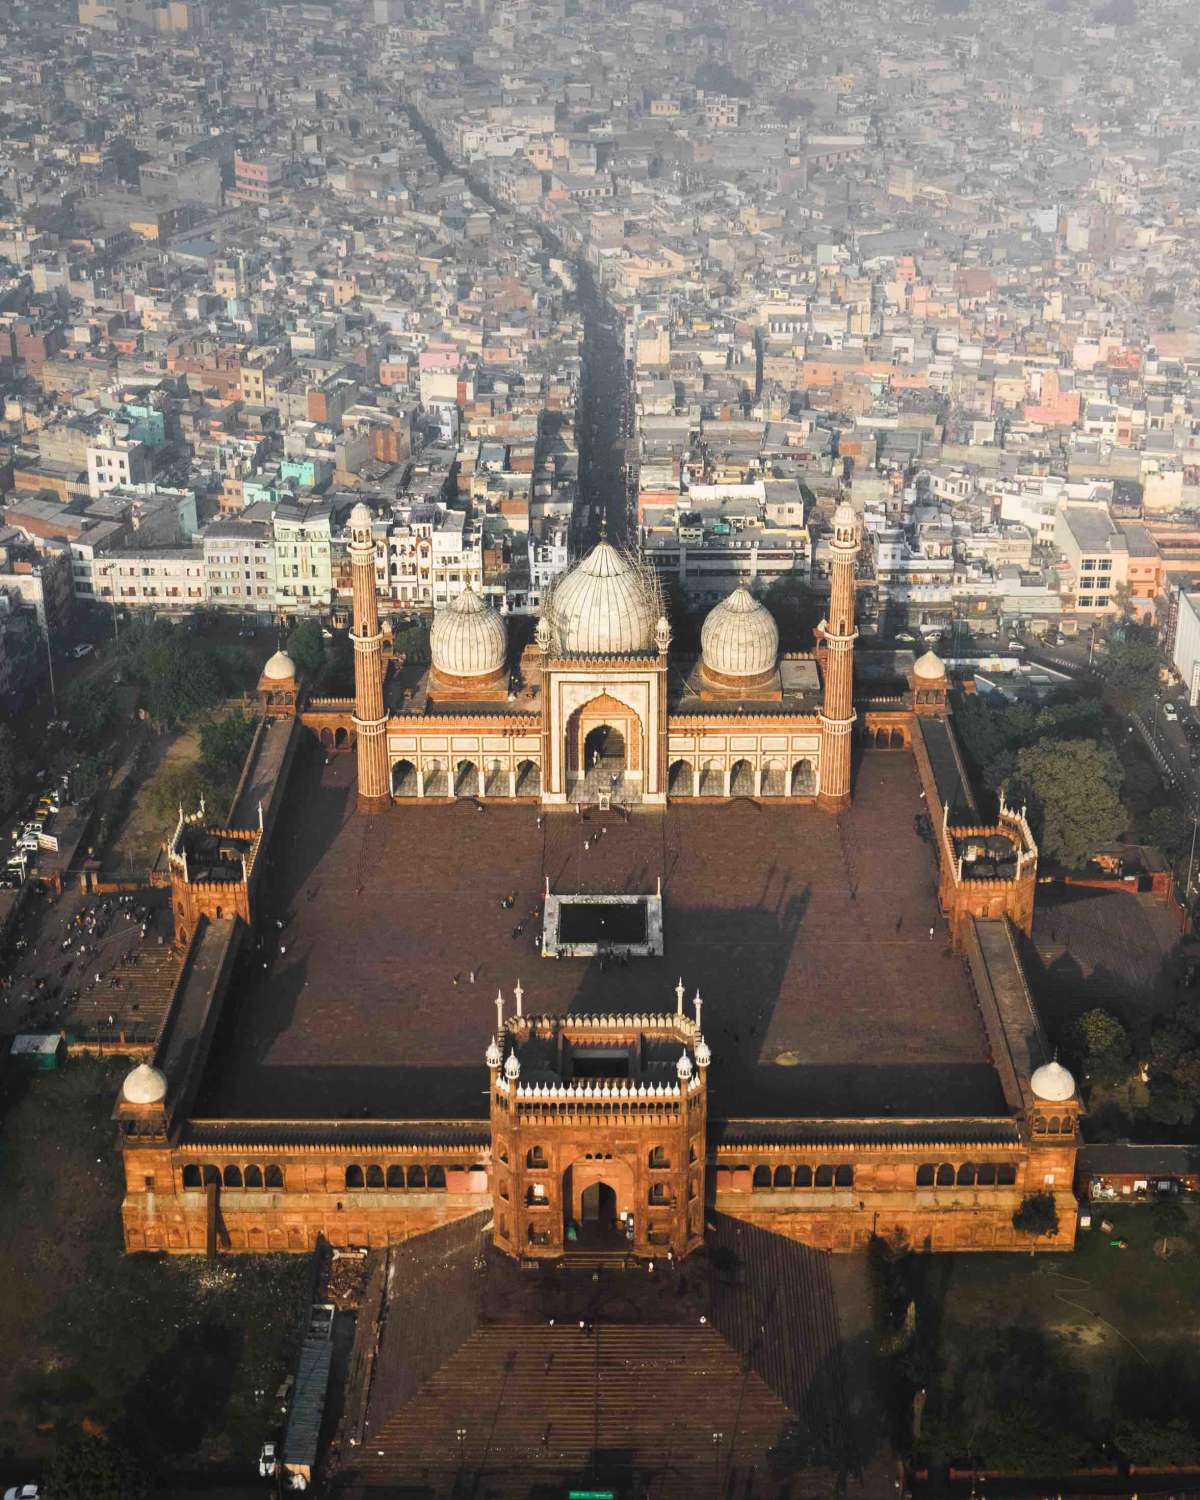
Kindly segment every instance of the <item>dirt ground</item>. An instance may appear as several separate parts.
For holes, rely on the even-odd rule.
[[[0,1451],[35,1462],[44,1458],[57,1433],[75,1431],[83,1421],[120,1436],[158,1469],[199,1471],[213,1463],[251,1477],[259,1445],[278,1421],[273,1395],[289,1369],[298,1340],[311,1269],[307,1257],[240,1257],[209,1268],[201,1258],[124,1255],[119,1220],[121,1186],[110,1115],[126,1062],[76,1061],[51,1074],[5,1074],[0,1171],[0,1399]]]
[[[155,781],[163,773],[196,764],[200,756],[199,727],[190,727],[173,734],[164,734],[150,740],[145,764],[140,773],[140,783],[133,795],[128,812],[116,831],[104,856],[105,871],[116,879],[123,872],[143,872],[151,868],[170,829],[151,813],[150,804]]]

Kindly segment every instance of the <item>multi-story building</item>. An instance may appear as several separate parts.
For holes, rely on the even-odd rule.
[[[94,498],[114,488],[145,484],[150,479],[150,461],[146,444],[121,432],[114,423],[106,429],[97,442],[88,446],[86,453],[89,492]]]
[[[199,548],[173,548],[142,551],[121,550],[95,557],[92,566],[92,590],[95,598],[124,607],[148,609],[161,614],[184,614],[203,606],[207,595],[203,549]]]
[[[333,597],[333,533],[332,509],[328,501],[297,501],[281,501],[273,512],[273,534],[275,553],[275,580],[274,603],[277,611],[286,614],[323,613],[330,608]]]
[[[223,519],[212,522],[205,530],[202,542],[208,602],[216,608],[255,616],[260,623],[269,623],[276,606],[276,562],[273,524],[269,513],[258,517],[244,514],[236,519]]]
[[[1128,550],[1124,535],[1111,518],[1106,505],[1060,501],[1056,513],[1054,543],[1062,558],[1062,590],[1064,597],[1078,613],[1097,615],[1117,612],[1121,606],[1121,596],[1128,587]]]

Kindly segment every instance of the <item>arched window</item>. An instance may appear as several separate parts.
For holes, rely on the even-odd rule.
[[[182,1171],[182,1186],[186,1189],[200,1188],[202,1184],[200,1167],[196,1164],[186,1164]]]
[[[754,795],[755,783],[755,775],[753,767],[747,759],[740,759],[734,763],[731,769],[730,782],[730,796],[735,797],[749,797]]]
[[[539,1145],[531,1148],[527,1153],[526,1164],[528,1169],[548,1169],[548,1161],[543,1147]]]
[[[760,1165],[754,1168],[752,1185],[755,1190],[770,1188],[772,1180],[771,1169],[765,1165]]]
[[[931,1164],[923,1164],[918,1166],[916,1176],[916,1187],[922,1187],[934,1186],[935,1181],[935,1167]]]
[[[790,1166],[784,1165],[780,1165],[775,1168],[773,1181],[774,1188],[790,1188],[792,1185],[792,1172]]]
[[[206,1188],[211,1185],[220,1186],[221,1180],[221,1176],[219,1168],[211,1164],[206,1164],[203,1168],[203,1181]]]
[[[799,1165],[795,1167],[794,1178],[794,1188],[811,1188],[813,1181],[813,1175],[811,1167],[807,1165]]]
[[[1047,1127],[1046,1120],[1039,1116],[1034,1118],[1034,1134],[1045,1134]]]
[[[669,1184],[662,1182],[656,1182],[651,1185],[649,1193],[649,1203],[653,1205],[664,1205],[670,1203],[670,1195]]]
[[[423,1167],[416,1165],[410,1165],[407,1171],[407,1186],[410,1188],[425,1188],[425,1175]]]
[[[820,1188],[829,1188],[833,1186],[834,1178],[834,1169],[832,1165],[821,1165],[816,1169],[815,1178],[815,1187]]]
[[[816,788],[814,767],[810,759],[805,758],[796,762],[792,768],[790,788],[792,796],[799,796],[812,795]]]
[[[1016,1165],[1009,1163],[1000,1163],[997,1168],[997,1184],[1003,1186],[1011,1186],[1016,1184]]]
[[[356,1190],[364,1188],[364,1174],[361,1165],[354,1164],[346,1167],[345,1172],[345,1187],[350,1190]]]
[[[841,1188],[853,1187],[853,1165],[843,1164],[836,1167],[834,1177],[834,1186]]]
[[[983,1163],[978,1166],[976,1179],[978,1186],[995,1186],[997,1174],[996,1164],[991,1163]]]
[[[405,1185],[404,1168],[397,1164],[392,1164],[387,1167],[386,1180],[387,1189],[403,1189]]]
[[[393,764],[391,774],[392,780],[391,787],[393,797],[416,797],[418,785],[416,766],[408,759],[400,759]]]
[[[653,1169],[664,1169],[670,1167],[670,1161],[664,1146],[655,1146],[649,1153],[648,1166]]]
[[[244,1173],[244,1184],[247,1189],[261,1189],[263,1184],[261,1167],[252,1163],[246,1167]]]
[[[264,1179],[266,1189],[280,1190],[284,1189],[284,1176],[281,1168],[275,1164],[270,1164],[265,1168]]]
[[[693,769],[690,762],[680,759],[671,763],[668,773],[668,795],[672,797],[692,797],[694,790],[694,782]]]
[[[539,767],[532,761],[524,760],[517,764],[516,796],[521,797],[539,796],[541,791]]]
[[[233,1163],[225,1166],[223,1174],[223,1184],[226,1188],[239,1189],[243,1186],[241,1169]]]
[[[977,1169],[973,1163],[963,1163],[958,1168],[956,1180],[958,1186],[972,1186],[976,1183]]]
[[[434,1165],[428,1169],[427,1186],[431,1189],[446,1189],[446,1178],[444,1166]]]
[[[379,1164],[369,1164],[366,1169],[366,1186],[370,1189],[383,1189],[385,1185],[384,1171]]]
[[[942,1164],[938,1166],[936,1177],[936,1182],[938,1186],[953,1186],[955,1181],[955,1171],[953,1166],[949,1164]]]

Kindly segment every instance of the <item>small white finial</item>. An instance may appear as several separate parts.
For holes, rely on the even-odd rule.
[[[682,1016],[683,1012],[685,989],[681,975],[675,989],[677,1003],[677,1007],[676,1011],[677,1015]]]
[[[498,989],[495,1001],[497,1015],[498,1031],[503,1031],[504,1027],[504,1020],[503,1016],[504,1000],[502,992]]]
[[[545,877],[545,895],[548,899],[550,895],[550,883],[548,873]]]
[[[519,978],[515,987],[516,1013],[517,1017],[521,1017],[523,1013],[522,1007],[523,999],[523,989]]]
[[[698,988],[693,1000],[695,1015],[695,1023],[698,1031],[700,1029],[701,1023],[701,1012],[703,1003]]]
[[[662,887],[661,874],[657,876],[656,885],[656,896],[661,900],[662,892]]]

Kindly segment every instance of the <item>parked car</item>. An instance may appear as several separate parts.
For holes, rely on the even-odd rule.
[[[278,1459],[277,1454],[277,1447],[274,1441],[263,1442],[259,1458],[259,1471],[260,1477],[267,1478],[273,1477],[276,1471]]]
[[[70,649],[68,654],[73,659],[80,660],[95,652],[95,647],[89,643],[82,643]]]
[[[28,1483],[20,1486],[14,1486],[6,1490],[4,1494],[4,1500],[40,1500],[40,1490],[37,1483]]]
[[[1168,701],[1163,706],[1163,716],[1169,722],[1177,722],[1179,717],[1178,710],[1173,702]]]

